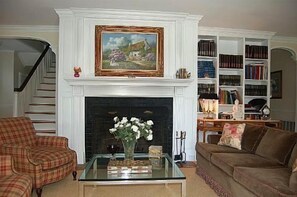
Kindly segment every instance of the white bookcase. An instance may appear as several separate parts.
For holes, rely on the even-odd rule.
[[[270,40],[274,33],[270,32],[214,28],[210,28],[200,27],[198,37],[198,58],[197,63],[198,91],[197,100],[201,93],[216,93],[219,97],[219,101],[215,118],[222,117],[219,115],[231,113],[236,97],[240,102],[239,107],[243,109],[244,115],[243,117],[247,119],[257,119],[261,118],[261,114],[250,105],[250,101],[257,99],[262,99],[266,100],[268,106],[270,106]],[[198,107],[198,118],[203,116]]]

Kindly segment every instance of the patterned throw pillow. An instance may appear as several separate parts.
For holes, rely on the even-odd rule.
[[[292,172],[297,172],[297,158],[296,158],[293,164],[292,168]]]
[[[232,124],[226,123],[223,128],[223,132],[219,142],[218,141],[218,145],[223,145],[228,146],[241,150],[241,143],[242,135],[244,131],[246,123],[240,124]]]

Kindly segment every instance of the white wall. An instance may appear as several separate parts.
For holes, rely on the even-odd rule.
[[[0,118],[5,117],[11,117],[13,114],[13,110],[14,90],[14,51],[0,51]]]

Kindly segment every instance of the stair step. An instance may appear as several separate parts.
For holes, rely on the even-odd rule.
[[[56,119],[55,112],[25,112],[25,116],[29,117],[32,121],[54,121]]]
[[[51,112],[55,113],[55,104],[30,104],[29,107],[30,112]]]
[[[51,90],[37,89],[35,97],[36,96],[50,96],[55,97],[55,90]]]
[[[54,130],[56,129],[56,125],[55,121],[49,121],[39,120],[41,121],[32,120],[35,130]]]
[[[32,104],[55,104],[55,97],[51,96],[34,96],[32,100]]]
[[[56,84],[54,83],[42,83],[39,85],[39,89],[40,89],[55,90],[56,88]]]
[[[45,77],[56,77],[56,72],[47,72]]]
[[[44,83],[55,83],[56,82],[56,78],[54,77],[44,77],[43,80]]]

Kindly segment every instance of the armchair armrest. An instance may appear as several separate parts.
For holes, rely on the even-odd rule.
[[[14,174],[13,173],[12,157],[9,155],[0,155],[0,177],[2,176],[6,176]]]
[[[37,139],[37,146],[49,146],[53,147],[68,148],[68,139],[66,137],[56,136],[38,136],[36,137]]]

